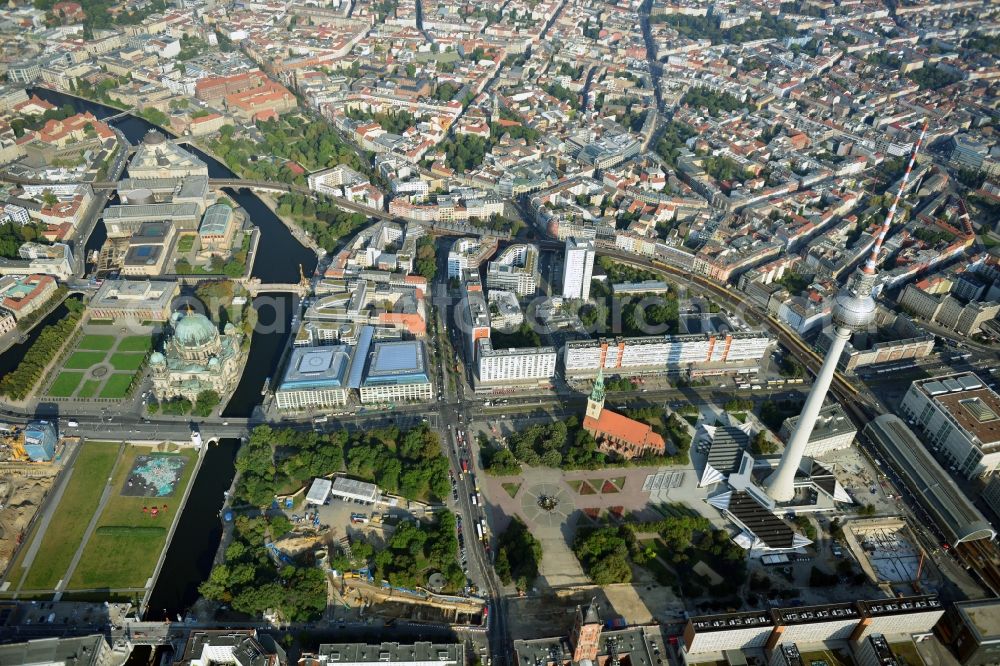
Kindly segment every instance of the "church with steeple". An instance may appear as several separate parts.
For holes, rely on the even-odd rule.
[[[662,456],[665,452],[665,440],[648,425],[613,411],[604,408],[606,394],[603,377],[603,371],[599,371],[589,398],[583,422],[583,428],[593,436],[597,442],[599,451],[627,459],[636,458],[649,452]]]
[[[514,641],[515,663],[519,666],[657,666],[668,663],[667,657],[661,650],[665,649],[665,638],[662,632],[662,625],[644,625],[628,627],[620,619],[612,622],[606,627],[600,616],[598,600],[594,597],[589,604],[576,606],[573,625],[569,629],[569,634],[550,638],[520,639]]]

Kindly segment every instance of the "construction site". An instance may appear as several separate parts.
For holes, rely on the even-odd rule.
[[[52,487],[62,467],[56,454],[56,447],[63,443],[56,441],[54,428],[42,421],[22,428],[4,424],[0,426],[0,571],[5,571],[25,537],[32,522],[44,499]]]
[[[330,552],[341,552],[351,558],[351,540],[347,535],[337,537],[337,529],[319,522],[316,510],[295,517],[293,531],[267,544],[269,555],[279,565],[304,558],[309,559],[326,571],[330,585],[330,606],[340,618],[360,621],[376,619],[386,623],[401,621],[469,628],[482,627],[485,601],[480,598],[440,594],[425,588],[406,589],[390,586],[387,582],[374,580],[367,570],[355,571],[336,571],[329,567]],[[365,535],[381,541],[393,528],[379,522],[364,524]]]
[[[935,589],[941,580],[939,574],[905,521],[899,518],[880,518],[849,521],[844,527],[845,540],[863,570],[870,580],[889,594],[923,592]]]

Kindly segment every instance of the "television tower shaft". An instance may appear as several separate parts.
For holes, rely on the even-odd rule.
[[[819,414],[835,374],[837,365],[846,344],[853,332],[866,329],[874,320],[876,312],[876,303],[873,296],[873,290],[877,283],[876,266],[883,242],[894,218],[900,200],[907,187],[913,166],[927,129],[926,121],[911,156],[907,168],[886,218],[880,229],[872,252],[864,266],[853,274],[844,288],[836,296],[832,314],[834,327],[834,335],[823,362],[807,397],[795,429],[790,438],[777,468],[765,481],[765,488],[769,496],[777,502],[790,502],[795,496],[794,481]]]

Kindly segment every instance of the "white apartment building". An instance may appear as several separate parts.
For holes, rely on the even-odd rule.
[[[914,381],[902,400],[901,410],[906,419],[923,435],[923,441],[953,473],[959,473],[968,478],[994,472],[1000,463],[1000,396],[988,387],[971,371],[942,377]]]
[[[482,384],[501,385],[532,383],[538,384],[548,383],[555,374],[557,355],[555,347],[493,349],[490,339],[483,339],[478,341],[478,357],[479,379]]]
[[[430,381],[417,383],[382,385],[361,385],[360,390],[361,404],[377,404],[389,402],[409,400],[418,401],[427,401],[432,399],[432,385]]]
[[[460,238],[454,241],[449,251],[448,258],[448,279],[461,279],[464,270],[469,269],[478,270],[482,262],[494,253],[497,247],[497,238]]]
[[[574,237],[568,237],[565,242],[565,248],[562,297],[566,299],[577,299],[588,300],[595,256],[595,246],[593,241]]]
[[[370,182],[365,176],[346,165],[339,165],[332,168],[314,173],[309,175],[307,181],[310,189],[319,193],[337,197],[344,197],[344,187]]]
[[[688,655],[710,652],[721,652],[725,650],[738,650],[764,647],[772,633],[775,624],[769,611],[754,611],[745,613],[731,613],[723,615],[695,617],[690,620],[685,628],[683,650]]]
[[[508,247],[493,261],[489,262],[487,270],[486,284],[488,288],[512,291],[520,296],[529,296],[534,294],[537,288],[538,270],[538,248],[530,244],[516,244]]]
[[[488,301],[490,325],[493,330],[510,331],[520,327],[525,319],[516,295],[512,292],[501,290],[489,290],[488,295]]]
[[[735,364],[750,365],[761,361],[774,340],[765,333],[748,332],[744,333],[676,335],[574,341],[566,342],[564,354],[566,378],[594,376],[600,368],[607,374],[678,371],[700,364]]]
[[[348,404],[348,388],[314,388],[312,389],[305,389],[279,390],[275,392],[276,403],[280,410],[295,411],[303,411],[311,409],[317,409],[340,406]]]

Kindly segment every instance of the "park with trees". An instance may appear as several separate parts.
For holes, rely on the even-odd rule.
[[[676,594],[688,597],[710,596],[719,604],[740,605],[732,581],[746,578],[745,552],[734,543],[726,531],[715,529],[708,519],[682,504],[657,506],[664,518],[650,522],[606,522],[578,530],[572,548],[584,570],[595,584],[602,585],[632,582],[634,573],[633,565],[648,568],[661,584],[673,587]],[[700,562],[725,577],[726,582],[712,584],[709,578],[698,571]]]
[[[276,495],[295,491],[309,483],[312,478],[344,471],[354,478],[375,483],[386,493],[400,495],[411,500],[444,500],[450,493],[447,460],[442,453],[438,435],[422,424],[405,432],[393,426],[349,433],[342,431],[330,433],[301,432],[289,429],[273,429],[268,426],[257,426],[241,449],[236,464],[240,479],[235,491],[236,500],[243,505],[262,507],[270,505]]]
[[[323,195],[310,196],[297,193],[284,193],[278,200],[277,213],[284,217],[290,217],[321,247],[328,252],[334,251],[345,236],[351,236],[368,224],[368,219],[364,214],[345,211],[337,207],[332,199]]]

